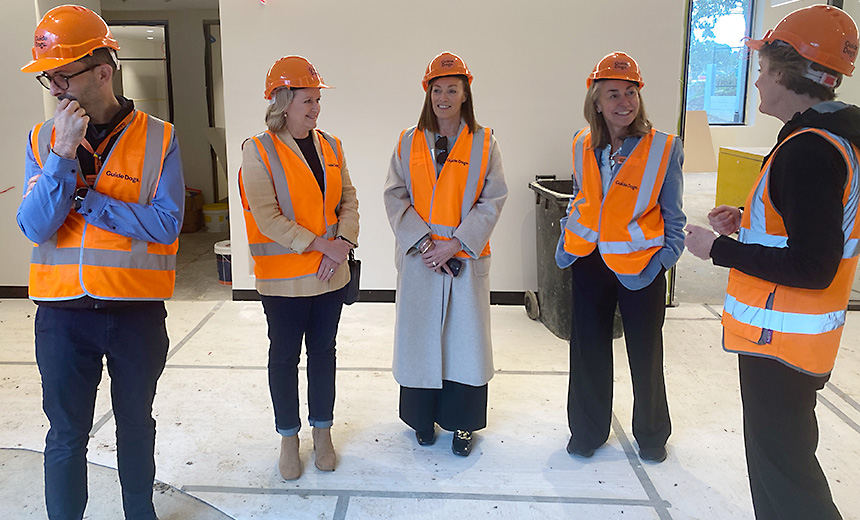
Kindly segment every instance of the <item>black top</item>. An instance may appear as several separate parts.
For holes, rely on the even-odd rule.
[[[768,185],[772,204],[784,221],[788,237],[786,248],[767,247],[755,244],[744,244],[726,236],[720,236],[714,243],[710,254],[715,265],[735,268],[749,275],[786,286],[811,289],[824,289],[832,283],[842,257],[844,237],[842,228],[843,214],[842,198],[847,180],[847,168],[842,155],[831,143],[819,135],[809,133],[792,138],[779,149],[772,162]],[[843,137],[860,147],[860,107],[847,105],[844,109],[828,113],[817,112],[814,108],[795,115],[781,130],[778,137],[779,144],[795,130],[806,127],[823,129]]]
[[[293,138],[299,147],[305,159],[313,173],[322,193],[325,193],[325,179],[324,172],[321,165],[318,154],[314,146],[313,140],[313,136],[310,132],[306,138]]]
[[[120,102],[121,108],[107,124],[89,124],[86,129],[85,138],[90,143],[91,147],[95,150],[115,127],[130,113],[134,110],[134,106],[133,101],[117,95],[117,100]],[[79,146],[77,150],[77,156],[80,166],[82,174],[87,178],[92,179],[95,174],[95,164],[93,156],[84,146]],[[119,132],[113,136],[103,152],[103,158],[107,156],[110,150],[114,145],[121,132]]]

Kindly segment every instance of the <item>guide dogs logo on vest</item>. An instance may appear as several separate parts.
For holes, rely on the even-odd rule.
[[[129,176],[131,175],[124,174],[120,172],[116,172],[108,170],[104,172],[106,176],[118,178],[118,179],[130,181],[135,184],[140,182],[140,178]]]

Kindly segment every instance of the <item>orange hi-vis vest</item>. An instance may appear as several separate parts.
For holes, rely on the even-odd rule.
[[[780,145],[802,133],[814,133],[824,138],[839,150],[846,162],[848,175],[843,195],[843,228],[844,238],[843,255],[833,282],[823,290],[805,289],[781,285],[748,275],[736,269],[730,271],[722,321],[724,327],[723,346],[726,351],[776,359],[793,368],[812,375],[824,375],[830,372],[834,365],[846,316],[846,311],[860,251],[860,213],[857,206],[860,201],[860,181],[858,177],[859,151],[848,140],[821,129],[803,128],[782,141],[763,166],[756,185],[748,196],[739,231],[739,242],[781,248],[787,247],[787,234],[782,217],[772,205],[768,184],[771,165]]]
[[[564,232],[564,251],[576,257],[586,257],[597,247],[608,267],[617,274],[638,274],[645,268],[653,256],[664,244],[664,222],[658,201],[668,167],[674,136],[653,130],[641,138],[631,154],[623,163],[606,194],[603,193],[601,174],[592,146],[590,130],[586,127],[576,135],[573,142],[573,174],[580,188],[569,208],[569,214]]]
[[[281,213],[288,219],[295,222],[318,236],[331,240],[336,238],[338,219],[337,215],[342,195],[341,158],[343,154],[340,139],[315,129],[319,135],[319,141],[322,152],[325,174],[325,193],[321,192],[319,185],[312,171],[299,156],[278,138],[274,133],[267,131],[250,138],[245,144],[252,142],[271,176]],[[243,207],[250,251],[254,261],[254,272],[256,279],[269,281],[293,279],[317,274],[323,253],[317,251],[305,251],[300,254],[289,248],[274,241],[262,233],[257,225],[246,198],[240,169],[239,176],[240,195]]]
[[[29,279],[29,296],[35,300],[69,300],[87,295],[99,299],[122,300],[164,300],[171,297],[174,289],[177,240],[170,244],[160,244],[131,238],[88,224],[80,214],[72,209],[63,224],[49,240],[34,247],[31,259]],[[120,133],[97,175],[93,189],[124,203],[150,204],[155,194],[161,177],[164,160],[173,139],[173,125],[135,110],[130,122]],[[53,119],[33,127],[30,144],[36,161],[42,168],[55,139]],[[77,183],[80,188],[86,185],[80,173]]]
[[[437,178],[434,158],[430,151],[426,137],[420,131],[418,139],[414,138],[417,126],[402,131],[398,145],[398,152],[404,172],[404,177],[414,208],[431,229],[432,240],[451,240],[455,231],[477,201],[483,189],[487,172],[492,131],[489,127],[480,128],[474,135],[464,126]],[[490,255],[489,241],[478,256]],[[462,250],[454,256],[466,259],[471,257]]]

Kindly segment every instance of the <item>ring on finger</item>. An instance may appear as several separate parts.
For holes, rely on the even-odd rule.
[[[433,267],[437,267],[437,264],[434,260],[432,263]]]
[[[335,270],[332,268],[330,268],[329,271],[330,273],[334,273]]]

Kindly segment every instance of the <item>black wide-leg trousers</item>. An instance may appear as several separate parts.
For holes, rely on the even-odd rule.
[[[485,428],[487,423],[487,411],[488,385],[473,386],[443,379],[442,389],[400,387],[400,419],[416,431],[425,432],[433,429],[435,424],[448,431],[462,430],[467,431],[475,431]]]
[[[621,313],[632,381],[634,401],[633,416],[633,434],[641,448],[656,448],[665,445],[671,430],[663,370],[663,346],[662,329],[665,316],[666,279],[662,270],[652,283],[639,290],[629,290],[621,284],[613,271],[606,266],[599,252],[595,251],[587,257],[580,258],[571,266],[573,278],[573,318],[570,346],[570,375],[568,401],[568,418],[574,447],[583,451],[599,447],[608,439],[612,417],[613,371],[612,330],[616,304]]]

